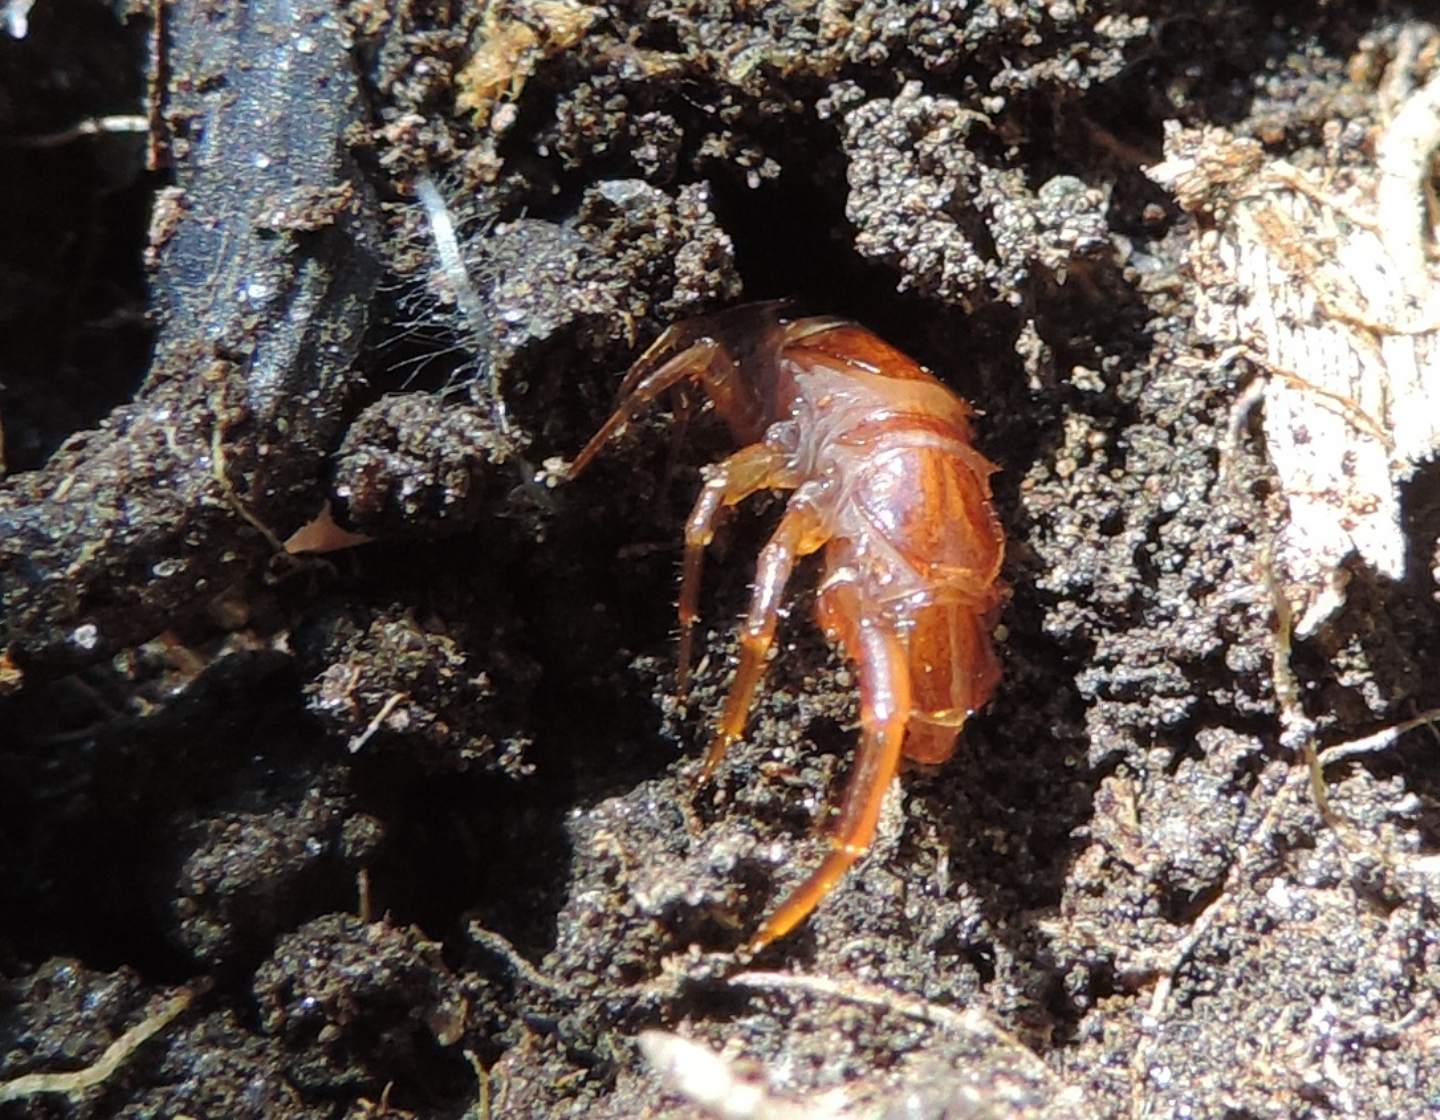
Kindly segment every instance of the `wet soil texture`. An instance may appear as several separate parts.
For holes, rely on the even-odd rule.
[[[1422,461],[1403,482],[1404,578],[1344,567],[1344,607],[1301,639],[1272,559],[1287,508],[1245,389],[1269,371],[1197,333],[1191,251],[1224,215],[1182,209],[1145,171],[1165,158],[1166,129],[1223,129],[1327,184],[1362,174],[1396,105],[1440,68],[1436,34],[1402,4],[780,0],[133,3],[9,0],[0,44],[0,1118],[703,1117],[1433,1117],[1440,1110],[1439,745],[1427,725],[1368,739],[1440,705],[1436,467]],[[856,678],[813,625],[814,575],[801,572],[749,730],[707,786],[697,763],[735,663],[734,623],[779,501],[748,502],[711,547],[691,691],[675,696],[674,601],[681,534],[702,466],[732,450],[714,418],[656,407],[574,484],[561,469],[608,413],[628,364],[674,320],[759,298],[863,321],[974,402],[1008,540],[1001,687],[944,767],[904,771],[870,853],[802,928],[752,959],[741,949],[762,918],[818,859],[856,742]],[[645,1031],[681,1036],[721,1056],[734,1090],[722,1105],[641,1057]],[[284,543],[304,526],[337,549],[301,554]]]

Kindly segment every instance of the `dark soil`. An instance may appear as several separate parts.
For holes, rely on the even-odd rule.
[[[1284,507],[1253,432],[1219,470],[1245,364],[1220,364],[1192,333],[1185,251],[1197,228],[1143,172],[1160,159],[1164,121],[1222,125],[1301,165],[1362,153],[1387,52],[1411,6],[1308,3],[623,2],[171,4],[121,18],[87,0],[39,0],[24,39],[0,37],[0,427],[0,1117],[697,1117],[639,1057],[636,1035],[655,1027],[706,1043],[797,1106],[844,1086],[849,1115],[908,1117],[1430,1117],[1440,1111],[1439,765],[1429,731],[1325,770],[1333,817],[1318,810],[1278,701],[1269,548]],[[669,322],[751,298],[856,318],[928,365],[977,407],[1008,543],[1003,685],[944,768],[908,770],[871,853],[800,930],[748,961],[739,947],[819,853],[856,737],[854,676],[812,626],[803,576],[750,728],[709,787],[696,785],[697,756],[726,686],[751,568],[779,502],[755,500],[712,548],[691,693],[673,696],[675,567],[699,468],[728,447],[703,416],[677,444],[661,407],[574,484],[539,466],[574,454],[608,412],[620,373]],[[1437,706],[1436,471],[1423,468],[1408,491],[1413,564],[1402,584],[1354,571],[1347,609],[1290,658],[1318,747],[1354,739]],[[82,1069],[181,987],[192,1004],[94,1086],[69,1092],[14,1090],[23,1074]],[[451,209],[478,307],[444,275],[415,183],[428,173]],[[340,524],[374,543],[306,559],[280,545],[328,503]],[[79,119],[148,113],[149,129],[56,139]]]

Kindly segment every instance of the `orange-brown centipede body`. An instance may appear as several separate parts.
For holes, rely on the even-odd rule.
[[[997,469],[972,446],[972,408],[921,365],[855,322],[831,317],[786,318],[780,304],[751,304],[672,325],[630,370],[621,385],[621,404],[575,459],[570,476],[585,470],[616,431],[658,395],[685,383],[699,383],[741,448],[705,471],[704,486],[687,521],[680,598],[679,687],[686,685],[704,551],[722,512],[764,488],[791,491],[785,513],[759,558],[749,611],[742,625],[739,665],[702,768],[708,777],[742,731],[774,636],[785,587],[796,559],[824,549],[824,572],[817,595],[817,620],[858,669],[862,736],[827,858],[766,920],[751,942],[757,948],[788,933],[807,916],[873,842],[882,801],[903,755],[926,764],[946,761],[967,718],[987,702],[1001,674],[990,636],[1007,591],[1000,579],[1005,537],[991,502],[990,475]]]

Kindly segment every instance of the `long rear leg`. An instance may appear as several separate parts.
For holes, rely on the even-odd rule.
[[[796,491],[778,527],[759,555],[749,611],[741,629],[739,665],[721,714],[717,730],[702,764],[702,780],[710,776],[730,746],[742,734],[756,687],[763,674],[767,655],[773,641],[783,594],[796,558],[817,551],[829,537],[825,519],[813,500],[816,495],[806,486]]]
[[[780,904],[753,937],[749,947],[754,951],[786,934],[807,917],[873,842],[883,801],[898,768],[911,708],[911,690],[907,655],[901,639],[892,627],[862,617],[853,585],[833,584],[822,594],[822,615],[840,638],[859,673],[861,698],[861,739],[856,762],[832,837],[832,850],[818,868]]]
[[[687,686],[693,643],[693,627],[698,618],[698,602],[705,549],[713,538],[715,525],[724,510],[737,504],[761,489],[794,487],[797,481],[789,467],[790,455],[764,443],[756,443],[705,469],[705,483],[686,522],[684,555],[678,607],[680,638],[676,678],[678,691],[683,694]]]

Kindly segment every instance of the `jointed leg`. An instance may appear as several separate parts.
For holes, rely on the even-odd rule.
[[[673,391],[671,404],[672,420],[667,452],[662,475],[661,489],[668,490],[675,477],[689,428],[696,411],[696,400],[687,383],[681,382]]]
[[[698,601],[705,548],[713,538],[715,525],[722,511],[737,504],[758,490],[795,485],[787,471],[788,455],[761,442],[745,448],[706,470],[704,485],[687,520],[679,604],[680,641],[677,670],[677,690],[683,694],[687,685],[692,651],[693,627],[698,617]]]
[[[739,667],[725,703],[716,733],[703,762],[702,778],[708,777],[719,763],[727,749],[742,733],[755,690],[764,671],[766,657],[773,640],[784,589],[796,558],[815,551],[826,542],[826,526],[817,508],[802,497],[803,489],[792,501],[775,532],[760,554],[749,612],[741,630]]]
[[[911,705],[909,672],[905,650],[898,636],[888,628],[861,620],[848,631],[847,651],[857,666],[861,680],[861,742],[855,769],[848,785],[832,841],[834,847],[820,866],[771,914],[751,941],[751,949],[757,949],[782,936],[802,922],[873,842],[883,801],[897,771]]]
[[[627,371],[617,391],[618,397],[622,400],[632,394],[640,383],[657,367],[687,349],[697,334],[689,320],[673,324],[661,333],[631,366]]]
[[[684,380],[701,378],[719,351],[719,345],[709,340],[701,340],[670,358],[657,367],[637,377],[636,371],[645,369],[646,357],[641,358],[622,382],[622,399],[620,404],[572,462],[568,474],[572,479],[585,470],[612,436],[627,423],[647,404],[661,394]]]

